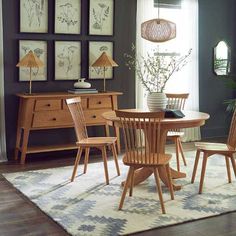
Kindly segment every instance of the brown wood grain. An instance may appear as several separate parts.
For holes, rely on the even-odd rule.
[[[20,154],[21,164],[25,164],[26,154],[31,153],[59,150],[68,150],[67,146],[62,144],[60,148],[56,146],[54,147],[42,147],[39,143],[39,147],[33,148],[28,147],[28,143],[31,131],[35,130],[54,129],[69,128],[74,126],[68,107],[64,100],[81,96],[81,104],[84,111],[87,126],[96,126],[100,125],[107,126],[106,121],[102,116],[102,113],[113,110],[117,108],[117,96],[123,94],[119,92],[111,92],[91,94],[74,94],[59,92],[53,93],[35,93],[30,95],[28,94],[16,94],[20,99],[16,139],[15,156],[15,160],[17,160]],[[120,138],[118,137],[117,141],[118,153],[120,152]],[[119,131],[115,133],[119,137]]]

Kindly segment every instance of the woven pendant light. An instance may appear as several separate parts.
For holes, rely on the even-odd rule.
[[[146,21],[141,24],[141,37],[149,41],[154,42],[164,42],[172,39],[176,37],[176,24],[170,21],[163,19],[159,18],[159,7],[158,8],[158,18]]]

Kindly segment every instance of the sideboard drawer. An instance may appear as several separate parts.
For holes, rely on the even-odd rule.
[[[32,127],[35,128],[54,127],[69,126],[69,125],[73,126],[73,122],[70,114],[69,111],[58,110],[57,112],[52,111],[42,112],[35,112],[33,119]]]
[[[62,105],[61,103],[61,99],[51,99],[49,100],[44,99],[40,100],[36,100],[35,107],[34,111],[45,111],[56,110],[60,110]]]
[[[100,109],[98,110],[86,110],[84,111],[85,121],[86,119],[86,124],[105,123],[106,121],[102,116],[103,113],[111,110],[107,109]]]
[[[89,106],[87,107],[92,108],[111,108],[112,106],[112,104],[111,97],[106,96],[108,97],[103,97],[89,98]]]

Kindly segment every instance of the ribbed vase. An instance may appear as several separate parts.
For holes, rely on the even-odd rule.
[[[150,111],[158,111],[160,109],[165,109],[167,104],[167,99],[165,93],[155,92],[151,93],[149,93],[147,97],[147,105]]]

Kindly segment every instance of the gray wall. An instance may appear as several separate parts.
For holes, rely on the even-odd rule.
[[[121,91],[125,94],[119,98],[119,108],[129,108],[134,107],[135,101],[135,90],[134,73],[128,70],[124,64],[123,54],[130,50],[131,43],[135,42],[136,16],[136,0],[115,0],[115,23],[114,36],[108,37],[88,36],[88,0],[82,0],[82,34],[78,36],[76,35],[56,35],[53,33],[54,15],[54,0],[49,0],[49,34],[29,34],[19,33],[19,1],[13,0],[3,0],[4,42],[5,96],[6,120],[7,142],[8,158],[12,159],[15,143],[16,127],[18,108],[18,100],[14,94],[28,91],[28,83],[22,82],[18,82],[18,70],[15,66],[18,61],[18,43],[19,39],[40,39],[48,41],[48,82],[33,82],[33,92],[54,91],[65,91],[73,86],[73,82],[58,81],[54,81],[54,40],[82,40],[82,76],[87,77],[87,67],[88,61],[87,54],[88,40],[110,40],[114,42],[115,54],[114,58],[119,65],[115,70],[114,79],[106,83],[109,90]],[[202,133],[203,137],[224,136],[228,131],[229,117],[225,111],[225,106],[222,104],[224,100],[233,96],[233,92],[225,87],[224,83],[213,74],[212,67],[212,62],[213,48],[219,40],[225,39],[232,47],[234,53],[235,19],[234,15],[235,9],[235,0],[199,0],[199,64],[200,86],[200,110],[210,114],[211,118],[202,129]],[[30,138],[32,144],[47,144],[53,141],[57,143],[62,143],[66,140],[74,140],[74,131],[69,129],[59,131],[40,131],[33,134]],[[102,89],[102,81],[92,81],[92,85],[98,89]],[[90,131],[93,135],[97,133],[97,129],[93,129]]]
[[[221,40],[225,40],[232,48],[232,54],[236,55],[234,50],[235,40],[235,12],[236,4],[235,0],[199,0],[199,75],[200,85],[199,89],[200,97],[200,110],[209,113],[211,117],[207,122],[205,126],[202,127],[202,137],[214,137],[227,135],[230,118],[230,114],[224,111],[226,107],[223,103],[224,100],[233,97],[233,90],[226,88],[225,84],[222,79],[221,79],[214,74],[212,68],[213,47]]]
[[[4,47],[5,91],[6,125],[7,147],[8,159],[12,159],[15,145],[16,128],[18,109],[18,100],[15,94],[20,93],[27,92],[29,84],[26,82],[18,82],[18,70],[15,66],[19,60],[18,45],[19,39],[35,39],[46,40],[48,44],[48,78],[47,82],[33,82],[33,92],[60,91],[66,91],[73,86],[74,82],[58,81],[54,81],[54,40],[81,40],[82,44],[82,77],[88,78],[87,64],[88,66],[88,40],[106,40],[114,42],[114,59],[120,65],[115,70],[114,79],[107,81],[107,90],[121,91],[125,94],[119,97],[119,107],[123,108],[134,107],[135,102],[134,79],[134,73],[128,70],[124,63],[123,54],[131,49],[131,43],[135,42],[136,20],[136,0],[115,0],[115,9],[114,36],[88,36],[88,0],[82,0],[82,31],[81,35],[58,35],[54,34],[54,0],[48,0],[49,4],[49,33],[45,34],[39,34],[19,33],[19,17],[20,1],[16,0],[3,0]],[[30,137],[30,144],[46,144],[67,142],[75,139],[73,129],[64,129],[66,130],[34,131]],[[102,80],[93,81],[92,85],[98,89],[102,89],[103,84]],[[97,129],[93,129],[89,132],[96,133]]]

